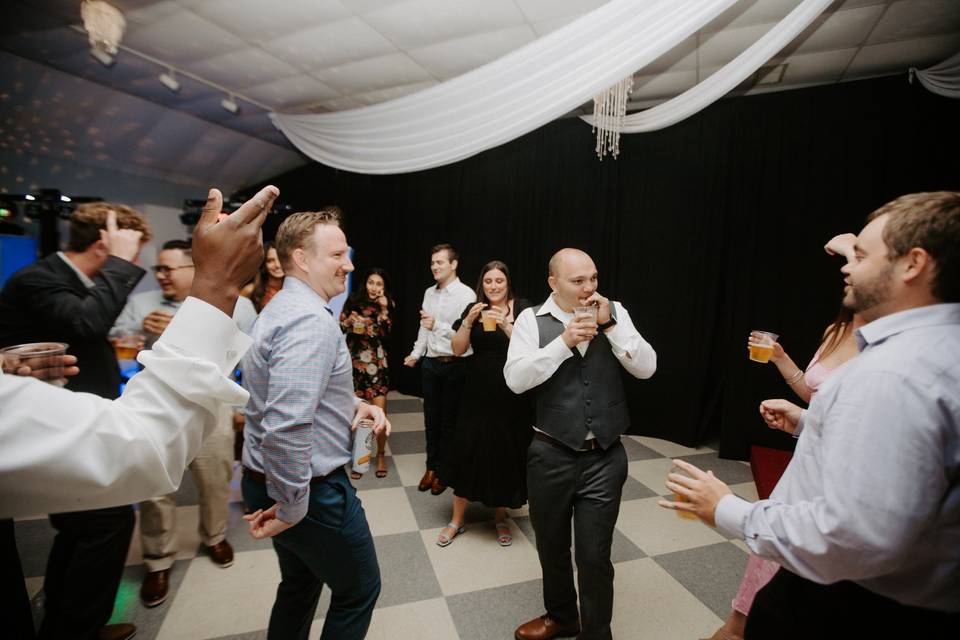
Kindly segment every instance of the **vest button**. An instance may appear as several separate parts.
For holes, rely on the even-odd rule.
[[[586,422],[588,425],[592,423],[592,418],[588,417],[587,419],[586,417]]]
[[[585,403],[587,406],[591,405],[592,401],[593,400],[587,399],[586,398]]]
[[[590,380],[584,380],[583,383],[585,386],[588,386],[590,382],[588,381]]]

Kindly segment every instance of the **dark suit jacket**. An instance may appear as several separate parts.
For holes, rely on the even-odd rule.
[[[116,398],[121,379],[113,349],[107,339],[108,333],[124,306],[129,294],[145,273],[143,269],[127,261],[111,256],[97,277],[93,278],[96,287],[88,289],[73,270],[55,253],[16,272],[7,282],[0,295],[0,347],[33,342],[67,342],[70,346],[67,352],[78,357],[80,373],[69,380],[67,387],[73,390],[90,392],[106,398]]]

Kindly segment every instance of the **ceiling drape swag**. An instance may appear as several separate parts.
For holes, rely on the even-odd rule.
[[[728,93],[749,77],[792,41],[836,0],[805,0],[774,27],[737,57],[713,74],[687,91],[655,107],[625,117],[621,133],[639,133],[653,131],[670,126],[697,113]],[[954,67],[954,89],[960,92],[960,56]],[[594,121],[592,116],[583,116],[584,120],[592,125]]]
[[[453,163],[521,136],[565,114],[678,45],[736,2],[732,0],[614,0],[560,29],[482,67],[425,90],[381,104],[328,114],[270,114],[275,125],[308,157],[332,167],[361,173],[387,174],[411,172]]]
[[[911,81],[915,76],[926,89],[936,94],[955,99],[960,99],[960,51],[957,54],[932,67],[922,70],[911,68],[910,73]]]

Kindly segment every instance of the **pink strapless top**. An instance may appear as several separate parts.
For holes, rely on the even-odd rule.
[[[844,362],[834,368],[830,368],[821,363],[819,359],[823,348],[822,344],[813,357],[805,371],[804,378],[807,385],[811,390],[811,399],[816,393],[818,389],[826,380],[844,367],[849,361]]]

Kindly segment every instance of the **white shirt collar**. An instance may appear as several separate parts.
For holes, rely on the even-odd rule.
[[[80,270],[62,251],[58,251],[57,254],[77,275],[86,288],[91,289],[96,286],[93,280]]]

